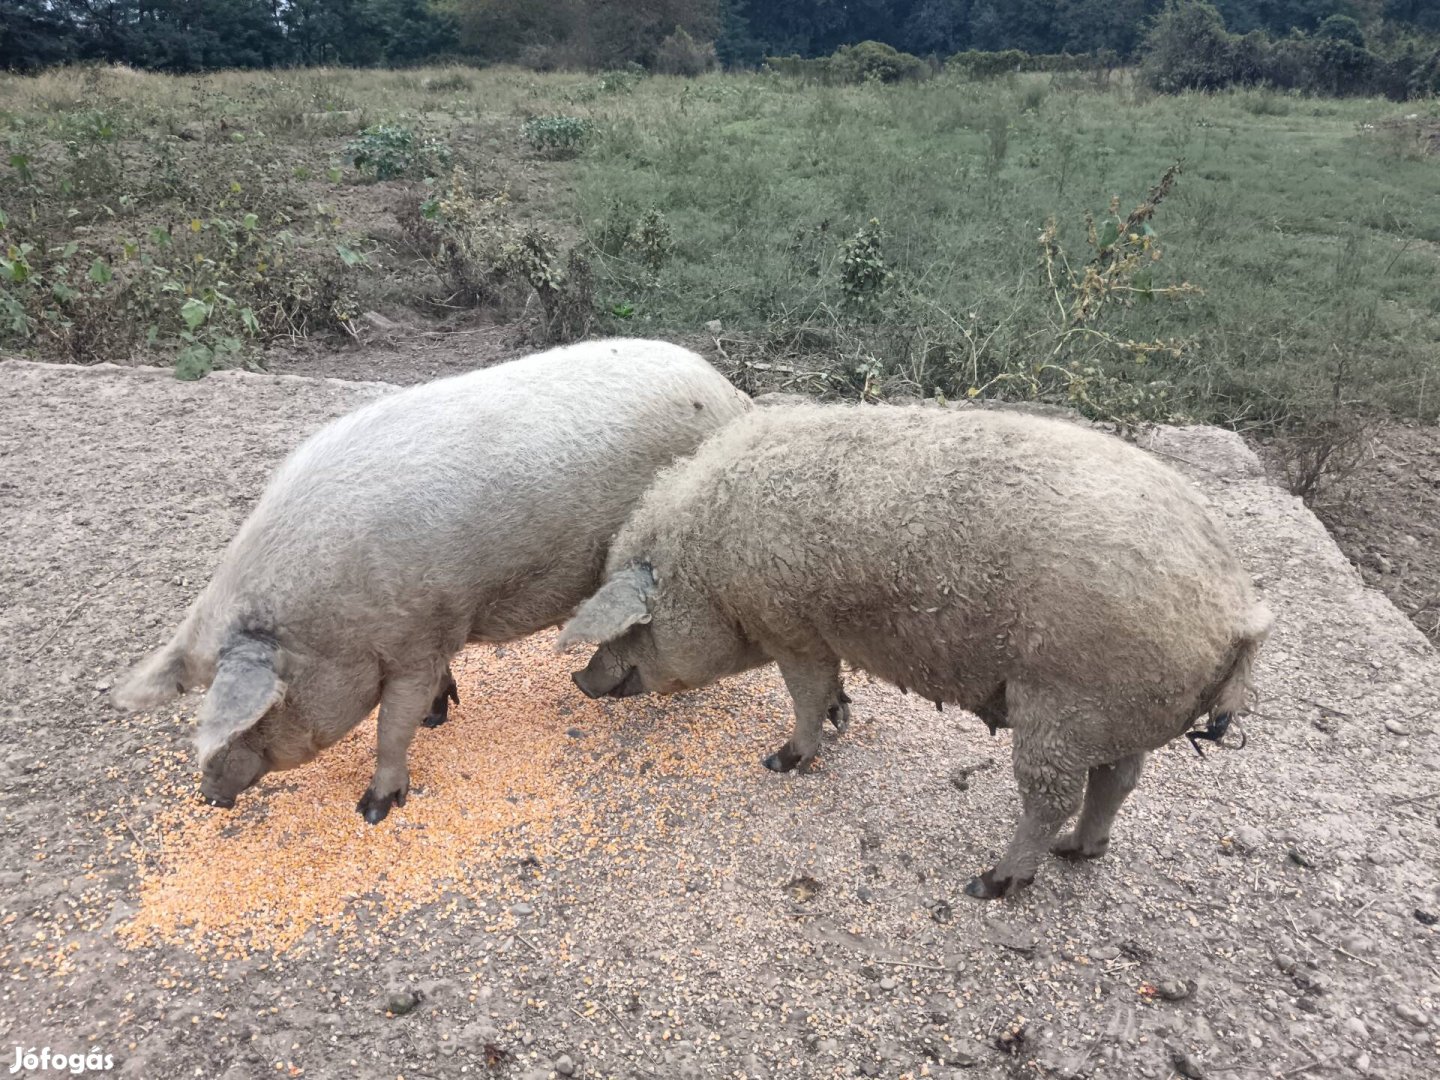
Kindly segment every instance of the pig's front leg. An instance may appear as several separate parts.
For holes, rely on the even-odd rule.
[[[807,769],[820,747],[823,724],[828,717],[838,730],[844,730],[849,720],[848,698],[840,687],[839,658],[827,652],[819,655],[777,656],[777,663],[792,700],[795,713],[795,726],[791,737],[784,746],[764,760],[765,767],[778,772]]]
[[[370,785],[356,807],[368,823],[375,824],[384,819],[393,806],[404,806],[409,790],[408,750],[423,717],[440,687],[439,674],[433,668],[385,678],[383,686],[377,728],[377,766]]]

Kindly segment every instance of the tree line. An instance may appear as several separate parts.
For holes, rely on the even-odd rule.
[[[629,63],[684,71],[706,66],[712,55],[728,66],[755,66],[769,56],[821,57],[862,41],[874,41],[920,57],[944,57],[958,52],[1103,53],[1136,60],[1168,0],[0,0],[0,69],[32,70],[63,62],[95,60],[175,72],[310,64],[403,65],[443,59],[522,63],[534,67],[619,67]],[[1240,38],[1260,32],[1272,39],[1316,34],[1329,18],[1350,19],[1371,42],[1393,42],[1412,35],[1440,33],[1440,4],[1433,0],[1214,0],[1213,7],[1225,34]]]

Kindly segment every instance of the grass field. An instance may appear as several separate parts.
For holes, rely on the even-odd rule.
[[[454,69],[389,72],[322,70],[174,78],[92,68],[0,80],[0,203],[8,252],[0,270],[0,348],[41,358],[177,360],[186,375],[220,364],[264,363],[266,342],[302,335],[343,348],[360,311],[412,311],[453,325],[470,311],[526,322],[535,338],[611,333],[715,338],[746,385],[845,396],[984,394],[1070,400],[1093,414],[1129,421],[1187,416],[1263,431],[1374,408],[1432,420],[1440,409],[1440,103],[1308,99],[1260,91],[1168,98],[1078,75],[827,88],[762,74],[689,79]],[[1130,215],[1174,162],[1183,167],[1160,204]]]

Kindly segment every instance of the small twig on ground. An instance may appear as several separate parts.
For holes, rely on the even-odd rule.
[[[1340,954],[1364,964],[1374,969],[1378,969],[1379,965],[1365,958],[1355,955],[1342,947],[1332,943],[1312,932],[1307,932],[1307,936]]]
[[[1295,1076],[1312,1069],[1320,1067],[1328,1063],[1333,1058],[1324,1058],[1326,1059],[1312,1061],[1300,1066],[1278,1074],[1281,1079]]]
[[[126,565],[99,584],[80,597],[49,634],[25,659],[26,664],[34,660],[47,645],[59,634],[61,630],[80,609],[88,599],[117,579],[137,564],[138,559]]]
[[[1374,904],[1379,899],[1379,895],[1368,900],[1351,914],[1352,919],[1358,918],[1361,914]]]
[[[517,940],[528,948],[538,956],[544,959],[544,955],[542,951],[525,937],[517,933],[514,935]]]
[[[156,854],[144,841],[131,824],[127,816],[121,813],[120,817],[125,826],[140,849],[148,855],[152,855]]]
[[[918,962],[892,960],[876,959],[874,963],[891,966],[915,968],[926,970],[945,972],[951,970],[943,965],[936,965]]]
[[[1394,800],[1392,805],[1396,806],[1400,806],[1428,800],[1433,798],[1440,797],[1440,789],[1415,796]]]
[[[607,1005],[602,1002],[595,1003],[608,1014],[627,1037],[633,1037],[628,1029],[617,1014]]]
[[[1298,700],[1319,708],[1333,715],[1349,719],[1351,715],[1326,704],[1312,699],[1304,698],[1299,698]],[[1356,657],[1357,663],[1365,659]]]

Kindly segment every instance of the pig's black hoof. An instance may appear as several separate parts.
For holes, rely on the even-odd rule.
[[[836,704],[832,704],[827,711],[827,717],[837,733],[844,733],[850,725],[851,715],[849,705],[851,700],[841,692]]]
[[[460,701],[457,685],[452,677],[448,677],[447,683],[433,701],[428,714],[421,722],[423,726],[433,729],[447,722],[449,704],[452,702],[458,705]]]
[[[1062,837],[1052,845],[1050,849],[1051,853],[1058,857],[1075,861],[1094,859],[1104,856],[1108,852],[1109,838],[1094,844],[1087,848],[1083,845],[1072,835],[1067,835]]]
[[[1019,879],[996,877],[993,868],[968,881],[964,889],[965,894],[977,899],[986,900],[999,899],[1011,895],[1029,885],[1034,878]]]
[[[202,795],[202,801],[207,805],[213,807],[227,809],[233,809],[235,806],[235,800],[233,797],[225,799]]]
[[[763,764],[766,768],[779,773],[785,773],[800,767],[802,763],[801,755],[787,745],[764,759]]]
[[[364,795],[357,805],[357,811],[361,813],[369,824],[377,824],[387,816],[392,806],[404,807],[407,794],[403,791],[393,793],[382,797],[376,796],[372,790],[367,789]]]

